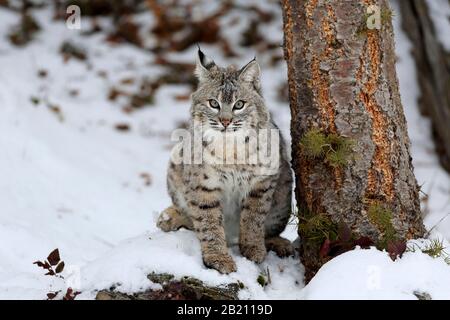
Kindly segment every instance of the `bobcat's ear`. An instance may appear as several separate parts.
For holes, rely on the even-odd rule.
[[[246,82],[259,82],[260,74],[260,68],[258,63],[255,58],[248,63],[248,64],[241,68],[239,75],[239,79]]]
[[[198,51],[197,64],[196,62],[195,74],[199,80],[201,82],[208,79],[211,69],[212,69],[217,66],[216,65],[214,61],[203,53],[199,47]]]

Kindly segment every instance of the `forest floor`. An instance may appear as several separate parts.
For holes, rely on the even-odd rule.
[[[239,299],[379,298],[384,299],[450,298],[450,266],[445,262],[446,255],[434,258],[417,249],[429,246],[430,240],[409,242],[409,251],[393,262],[385,251],[358,249],[345,253],[326,264],[305,288],[303,281],[303,268],[298,257],[281,259],[272,254],[259,266],[241,256],[236,248],[231,249],[239,271],[223,276],[203,265],[198,241],[193,233],[183,229],[176,232],[164,233],[155,226],[159,213],[171,203],[166,190],[165,176],[171,147],[174,143],[170,138],[173,130],[184,125],[188,119],[191,69],[197,49],[193,46],[162,55],[144,48],[155,46],[155,36],[148,31],[159,22],[150,12],[135,14],[132,19],[140,25],[139,46],[118,41],[113,24],[109,18],[96,18],[96,29],[90,19],[83,19],[81,31],[68,29],[64,22],[53,20],[53,10],[49,7],[31,10],[41,29],[25,47],[16,47],[7,38],[19,19],[18,12],[0,7],[0,175],[0,299],[46,299],[48,293],[59,292],[55,298],[62,298],[69,286],[80,293],[75,299],[93,299],[100,290],[113,288],[117,291],[131,294],[161,287],[146,277],[152,272],[194,277],[212,286],[238,282],[243,285]],[[286,95],[286,68],[282,58],[282,13],[276,3],[253,1],[264,12],[270,12],[274,17],[259,25],[259,32],[254,31],[251,21],[263,19],[258,10],[233,9],[218,18],[222,46],[202,44],[202,50],[222,65],[232,63],[243,65],[256,55],[262,67],[263,92],[272,115],[289,141],[290,116]],[[416,176],[423,192],[422,206],[426,228],[431,231],[429,239],[439,239],[446,247],[450,235],[450,190],[450,177],[439,165],[434,149],[429,120],[418,114],[417,99],[420,94],[415,77],[415,66],[409,51],[411,44],[399,27],[400,17],[397,9],[395,23],[400,87],[412,145],[412,153]],[[33,262],[44,259],[57,247],[65,266],[59,277],[48,275]],[[297,236],[295,220],[282,235],[293,241]],[[203,8],[203,14],[222,10],[212,4]],[[165,61],[176,61],[176,68],[168,67]],[[248,34],[263,36],[264,41],[256,39]],[[170,79],[173,74],[185,79]],[[249,0],[236,2],[249,5]]]

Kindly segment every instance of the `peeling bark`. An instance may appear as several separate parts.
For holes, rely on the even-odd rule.
[[[325,214],[337,223],[343,220],[357,235],[368,236],[376,241],[384,235],[368,218],[367,213],[370,206],[380,203],[393,213],[392,223],[400,239],[408,239],[424,235],[424,230],[420,210],[417,181],[414,177],[410,154],[410,143],[400,98],[396,73],[393,31],[390,19],[383,19],[380,29],[369,30],[366,25],[366,10],[368,5],[377,4],[382,12],[391,12],[387,0],[371,1],[358,0],[352,1],[328,0],[282,0],[285,38],[285,56],[288,66],[288,80],[292,120],[291,124],[293,169],[296,175],[296,197],[300,208],[314,214]],[[353,148],[354,156],[345,167],[334,168],[322,161],[314,160],[305,155],[299,142],[302,136],[314,127],[328,134],[332,133],[353,139],[356,143]],[[323,263],[317,251],[308,247],[306,237],[302,242],[301,256],[306,269],[307,282]]]

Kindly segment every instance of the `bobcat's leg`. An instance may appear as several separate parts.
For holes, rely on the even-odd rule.
[[[204,264],[207,266],[215,269],[221,273],[227,274],[236,271],[236,266],[228,251],[223,223],[222,206],[220,199],[222,190],[218,188],[207,187],[200,182],[198,186],[193,186],[188,201],[189,215],[193,223],[194,229],[200,242]]]
[[[170,231],[174,231],[179,229],[183,227],[187,229],[192,230],[193,228],[193,224],[191,219],[178,208],[175,206],[170,206],[163,211],[160,215],[157,222],[157,226],[162,230],[166,232]]]
[[[264,259],[267,253],[265,245],[265,220],[270,211],[274,187],[270,178],[266,178],[266,179],[255,184],[255,185],[244,200],[241,212],[239,246],[242,255],[251,260],[257,263],[261,263]]]
[[[280,257],[285,257],[294,255],[294,248],[291,242],[288,240],[284,238],[279,236],[275,236],[275,237],[266,238],[265,240],[265,244],[268,251],[273,251]]]

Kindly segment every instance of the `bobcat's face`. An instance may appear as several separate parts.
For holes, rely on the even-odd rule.
[[[199,50],[196,71],[199,82],[197,91],[192,94],[192,103],[191,114],[194,121],[199,121],[205,129],[210,129],[220,132],[235,132],[243,129],[260,128],[266,125],[269,120],[269,114],[265,106],[264,101],[261,95],[259,79],[260,69],[255,59],[251,61],[241,69],[237,71],[234,67],[220,68],[213,61],[209,59]]]

